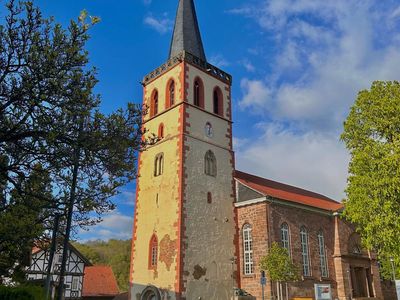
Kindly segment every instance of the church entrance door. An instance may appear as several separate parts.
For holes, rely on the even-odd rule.
[[[157,288],[153,286],[148,286],[142,293],[140,300],[161,300],[161,297],[159,292]]]
[[[353,290],[353,296],[354,298],[363,297],[369,297],[368,288],[367,283],[368,285],[368,281],[366,269],[361,267],[352,267],[351,270],[351,279]]]

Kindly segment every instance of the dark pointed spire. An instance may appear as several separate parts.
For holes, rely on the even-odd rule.
[[[169,59],[174,57],[183,51],[189,52],[204,61],[206,61],[206,58],[202,42],[195,9],[194,0],[179,0],[179,3],[175,23],[173,35],[170,48]]]

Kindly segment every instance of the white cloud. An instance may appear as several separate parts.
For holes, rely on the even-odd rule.
[[[293,130],[285,129],[277,124],[261,124],[259,127],[260,137],[256,139],[241,145],[236,145],[236,151],[237,169],[245,171],[267,178],[318,192],[331,197],[339,201],[343,200],[346,179],[343,175],[347,173],[348,155],[343,145],[339,143],[336,136],[321,135],[315,132],[308,132],[303,134],[299,134]]]
[[[398,6],[393,12],[390,17],[394,19],[396,19],[400,17],[400,6]]]
[[[90,227],[88,231],[79,231],[79,241],[97,240],[98,239],[102,240],[117,239],[130,239],[132,235],[133,217],[124,215],[117,211],[115,211],[105,215],[102,222],[97,225]]]
[[[241,87],[244,92],[244,95],[242,99],[239,104],[241,108],[251,107],[257,109],[260,107],[265,107],[270,97],[271,92],[264,82],[260,80],[251,80],[244,78],[241,82]]]
[[[147,16],[144,20],[144,24],[145,24],[152,28],[161,34],[164,34],[168,32],[172,29],[173,24],[172,20],[168,18],[166,14],[162,14],[164,15],[161,18],[157,18],[152,15]]]
[[[255,72],[256,68],[255,67],[248,59],[245,59],[240,62],[243,66],[248,72]]]
[[[398,42],[390,32],[390,26],[379,28],[376,24],[383,13],[377,14],[373,11],[373,1],[356,2],[339,0],[334,2],[318,1],[305,1],[273,0],[261,2],[262,11],[268,11],[267,15],[280,20],[273,23],[277,26],[263,28],[276,36],[276,42],[280,50],[274,59],[275,70],[267,80],[258,79],[254,80],[243,79],[242,84],[243,95],[240,107],[253,107],[258,110],[263,109],[265,113],[280,121],[296,121],[315,129],[317,125],[322,128],[337,131],[345,117],[359,90],[369,87],[373,80],[392,80],[400,78],[400,52]],[[311,24],[301,14],[307,14],[318,19],[327,15],[329,10],[332,16],[329,24],[323,26]],[[383,36],[387,37],[384,44],[378,45],[376,40]],[[258,20],[262,27],[264,16],[259,15]],[[391,31],[395,34],[396,30],[392,27]],[[296,76],[292,73],[296,68]]]
[[[400,12],[400,8],[372,0],[360,1],[339,0],[335,1],[313,0],[263,0],[252,6],[248,5],[243,8],[231,12],[248,16],[255,20],[262,30],[268,33],[275,40],[276,54],[268,60],[274,68],[267,78],[241,79],[242,95],[239,107],[254,113],[261,114],[272,122],[258,128],[261,132],[262,138],[247,141],[245,149],[238,144],[237,161],[240,168],[274,179],[311,189],[341,200],[346,182],[348,155],[339,139],[344,120],[360,89],[369,88],[373,80],[398,80],[400,76],[400,38],[398,34],[399,29],[393,21]],[[269,41],[265,40],[265,47],[269,47]]]
[[[222,68],[230,66],[230,62],[223,56],[219,54],[212,56],[209,60],[210,64],[211,64],[219,68]]]
[[[134,206],[135,202],[136,196],[135,192],[125,191],[124,191],[119,194],[118,197],[118,202],[121,204],[129,205],[130,206]]]

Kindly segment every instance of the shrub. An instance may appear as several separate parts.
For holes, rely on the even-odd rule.
[[[10,287],[0,286],[0,299],[5,300],[40,300],[44,299],[43,290],[41,287],[35,286],[28,286]]]

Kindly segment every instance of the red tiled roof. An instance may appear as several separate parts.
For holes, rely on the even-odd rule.
[[[330,211],[336,211],[344,207],[342,204],[323,195],[299,188],[270,180],[235,170],[235,176],[236,180],[263,195],[300,204],[317,208]]]
[[[85,268],[84,275],[83,286],[82,297],[105,296],[115,296],[119,294],[119,291],[115,277],[111,267],[107,266],[91,266]]]

